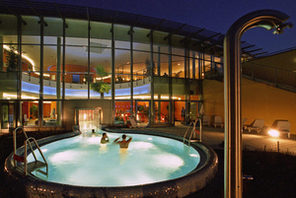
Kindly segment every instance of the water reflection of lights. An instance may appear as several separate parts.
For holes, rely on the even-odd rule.
[[[154,157],[155,162],[157,165],[158,166],[167,168],[176,169],[184,165],[184,161],[179,156],[167,153],[168,154],[160,154]]]
[[[150,149],[154,147],[155,147],[152,143],[139,141],[140,142],[133,142],[130,144],[130,148],[133,149]]]
[[[55,164],[55,163],[57,164],[61,164],[67,162],[71,162],[75,161],[81,157],[81,152],[69,150],[67,151],[65,151],[54,154],[51,158],[50,156],[50,161]]]
[[[87,116],[84,112],[83,117],[83,119],[86,120]]]
[[[107,148],[107,144],[100,144],[99,151],[99,153],[105,153],[106,152],[108,147]]]
[[[200,156],[196,154],[189,154],[189,156],[193,157],[197,157],[196,158]]]
[[[90,144],[100,144],[100,137],[96,136],[91,136],[93,137],[88,137],[87,139],[87,143]]]
[[[43,153],[48,151],[48,149],[41,149],[41,150]]]

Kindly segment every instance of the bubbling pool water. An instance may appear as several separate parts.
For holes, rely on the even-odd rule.
[[[81,186],[103,187],[128,186],[153,183],[177,178],[187,174],[196,168],[200,161],[200,155],[196,150],[186,145],[179,141],[167,138],[157,136],[134,134],[129,134],[134,138],[127,149],[120,149],[118,145],[111,142],[122,134],[109,133],[110,143],[106,144],[100,144],[101,134],[96,134],[87,133],[74,137],[61,140],[45,145],[41,147],[49,166],[49,175],[46,177],[35,170],[33,174],[42,179],[53,182]],[[28,157],[28,161],[33,161],[33,157],[30,153]],[[36,153],[39,160],[41,160],[41,156]]]

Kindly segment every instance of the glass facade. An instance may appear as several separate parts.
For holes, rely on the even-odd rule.
[[[1,14],[0,19],[0,76],[1,87],[0,92],[0,106],[1,122],[0,129],[4,130],[21,125],[31,127],[42,127],[63,126],[63,118],[65,110],[63,106],[64,102],[79,101],[96,101],[109,102],[111,114],[109,123],[127,123],[130,116],[134,116],[139,123],[162,123],[173,124],[177,122],[185,122],[197,116],[197,110],[201,100],[201,79],[207,78],[217,74],[222,74],[223,68],[221,57],[216,57],[201,52],[196,49],[188,47],[184,36],[132,26],[66,18],[27,16],[17,16]],[[103,118],[105,113],[100,111]]]

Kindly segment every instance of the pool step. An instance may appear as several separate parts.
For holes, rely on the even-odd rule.
[[[36,170],[37,171],[45,175],[47,175],[47,172],[46,172],[40,169],[46,167],[46,163],[39,161],[35,161],[33,162],[28,163],[27,167],[27,171],[31,173]]]

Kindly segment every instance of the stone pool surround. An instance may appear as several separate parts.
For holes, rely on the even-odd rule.
[[[63,198],[67,197],[76,198],[81,198],[100,197],[105,198],[110,197],[114,198],[127,197],[167,197],[165,198],[174,197],[183,197],[200,190],[206,186],[214,177],[217,171],[218,165],[218,159],[216,153],[208,146],[202,143],[191,143],[191,146],[199,152],[200,156],[200,162],[196,168],[188,174],[178,178],[150,184],[121,187],[85,187],[49,182],[38,178],[32,174],[28,174],[28,176],[24,176],[22,168],[14,168],[12,158],[13,154],[10,154],[6,160],[5,165],[5,171],[10,184],[11,191],[15,192],[18,195],[31,198],[42,197]],[[140,134],[150,135],[164,137],[173,139],[183,142],[183,137],[165,133],[146,131],[134,131],[115,129],[105,129],[105,131],[115,133]],[[49,137],[38,140],[38,144],[41,146],[62,139],[73,137],[81,133],[76,132],[63,134]],[[17,149],[17,155],[23,155],[24,151],[24,147],[23,146]]]

